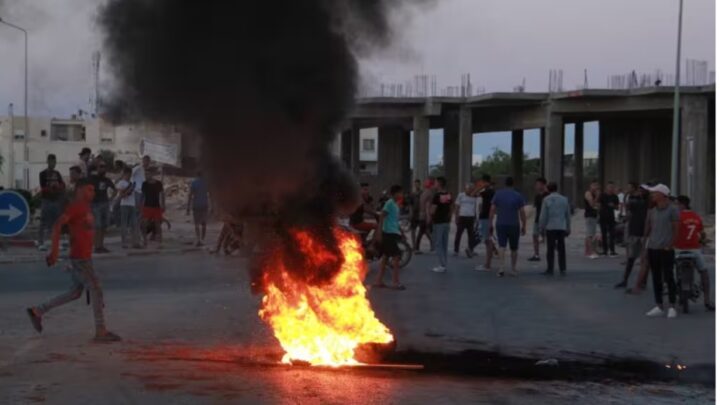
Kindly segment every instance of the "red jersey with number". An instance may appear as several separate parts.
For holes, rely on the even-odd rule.
[[[684,210],[680,212],[679,221],[679,232],[675,247],[676,249],[691,250],[701,249],[701,235],[703,231],[703,225],[702,220],[698,214],[690,210]]]
[[[64,213],[68,220],[68,226],[70,233],[70,259],[90,259],[92,254],[94,234],[94,219],[90,205],[82,202],[72,202],[66,209]]]

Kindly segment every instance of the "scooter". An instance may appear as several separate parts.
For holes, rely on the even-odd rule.
[[[689,301],[696,302],[700,295],[701,289],[695,278],[696,266],[695,261],[690,252],[682,251],[677,253],[676,262],[676,276],[679,294],[679,302],[683,313],[689,313]]]

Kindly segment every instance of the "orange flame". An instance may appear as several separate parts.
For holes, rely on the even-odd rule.
[[[360,244],[355,236],[337,228],[334,232],[344,259],[339,271],[329,283],[321,286],[313,286],[292,277],[279,254],[269,262],[273,268],[265,274],[266,291],[259,314],[262,319],[271,326],[285,353],[282,363],[289,363],[293,360],[305,361],[312,365],[340,366],[360,364],[354,359],[355,349],[363,343],[391,343],[394,339],[388,328],[377,319],[366,296],[366,291],[363,281],[367,271]],[[311,256],[313,262],[319,263],[334,259],[334,254],[326,250],[307,231],[296,231],[291,234],[303,253]],[[273,274],[272,280],[268,274]]]

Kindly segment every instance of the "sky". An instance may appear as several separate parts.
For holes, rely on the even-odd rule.
[[[526,91],[545,91],[547,87],[549,69],[562,69],[564,73],[564,88],[573,89],[583,81],[583,72],[587,68],[590,87],[604,87],[610,74],[661,70],[666,73],[673,73],[678,0],[438,0],[435,6],[408,10],[394,16],[397,33],[394,46],[359,62],[365,83],[403,81],[418,73],[435,74],[440,86],[459,84],[461,73],[470,73],[474,86],[490,91],[509,91],[526,79]],[[30,110],[33,115],[66,116],[80,109],[91,110],[89,99],[93,89],[92,54],[101,47],[94,17],[100,0],[0,0],[0,17],[26,28],[30,33]],[[693,0],[685,2],[683,57],[710,61],[710,70],[715,70],[715,0]],[[9,103],[14,103],[16,113],[21,114],[23,96],[22,33],[0,24],[0,115],[5,115]],[[100,81],[105,84],[112,80],[101,68]]]

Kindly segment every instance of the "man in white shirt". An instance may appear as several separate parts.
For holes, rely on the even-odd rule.
[[[468,247],[465,251],[468,257],[472,257],[474,249],[476,245],[475,230],[475,221],[477,214],[477,207],[478,203],[477,198],[472,195],[475,188],[474,183],[468,183],[465,188],[464,192],[460,193],[457,198],[455,204],[456,232],[454,244],[454,255],[458,255],[463,232],[467,232],[468,238]]]
[[[142,159],[142,164],[135,166],[132,170],[132,174],[130,180],[130,182],[134,184],[134,189],[135,207],[139,207],[141,203],[142,195],[142,186],[145,181],[145,171],[149,168],[151,163],[151,158],[146,155]]]
[[[120,201],[119,207],[120,209],[120,224],[122,245],[124,249],[128,248],[128,232],[129,230],[133,248],[139,248],[138,216],[134,189],[135,191],[134,183],[131,181],[132,169],[126,166],[123,170],[121,179],[117,182],[116,187],[118,192],[117,197]]]

